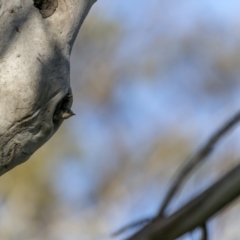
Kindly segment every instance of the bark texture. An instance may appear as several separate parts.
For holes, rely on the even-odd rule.
[[[69,73],[70,69],[69,60],[72,47],[77,34],[82,23],[95,0],[14,0],[8,1],[4,0],[0,0],[0,93],[0,176],[26,160],[54,134],[61,124],[62,120],[54,120],[54,114],[64,107],[70,108],[72,103],[71,91]]]

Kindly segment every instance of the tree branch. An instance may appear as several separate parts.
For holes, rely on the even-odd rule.
[[[193,169],[206,159],[206,158],[212,151],[217,142],[231,129],[240,121],[240,112],[238,112],[211,137],[210,138],[203,147],[199,149],[199,151],[190,158],[184,166],[180,169],[164,199],[158,215],[163,217],[165,213],[165,211],[167,207],[177,192],[184,181]]]
[[[158,217],[151,223],[146,226],[131,237],[126,240],[170,240],[175,239],[192,230],[202,225],[207,222],[209,218],[210,218],[225,207],[240,195],[240,164],[228,173],[218,181],[201,194],[190,201],[173,214],[167,217],[162,219]]]
[[[213,149],[214,145],[231,129],[240,121],[240,112],[238,112],[217,131],[206,143],[203,147],[199,149],[195,155],[182,167],[177,175],[165,197],[162,205],[160,209],[158,214],[150,220],[149,218],[140,220],[126,226],[122,228],[112,235],[115,236],[120,234],[136,226],[141,226],[142,223],[147,224],[146,220],[150,223],[145,227],[148,228],[153,224],[158,223],[165,224],[165,221],[168,221],[169,216],[165,218],[165,211],[167,207],[181,186],[181,185],[193,169],[209,155]],[[197,224],[201,227],[203,233],[202,238],[207,240],[207,235],[206,220]],[[217,185],[212,187],[215,189]],[[208,197],[208,195],[204,195],[202,196]],[[138,238],[139,240],[143,238]],[[158,227],[161,229],[161,226]],[[208,199],[205,200],[208,201]],[[227,181],[229,180],[224,180]]]

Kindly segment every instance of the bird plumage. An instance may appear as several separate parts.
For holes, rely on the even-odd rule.
[[[55,121],[64,120],[69,118],[74,115],[76,114],[70,109],[68,108],[62,108],[55,111],[57,112],[54,113],[53,120]]]

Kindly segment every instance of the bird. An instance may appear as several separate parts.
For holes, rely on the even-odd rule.
[[[75,115],[75,114],[71,109],[67,108],[61,108],[57,110],[56,110],[53,117],[53,120],[56,121],[64,120],[70,118],[70,117]]]

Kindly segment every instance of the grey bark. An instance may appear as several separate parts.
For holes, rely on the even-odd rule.
[[[70,109],[72,103],[72,99],[69,74],[70,68],[69,62],[71,50],[75,39],[81,25],[91,7],[96,0],[16,0],[8,1],[4,0],[0,0],[0,115],[0,176],[26,160],[54,134],[64,120],[53,116],[63,108]]]

